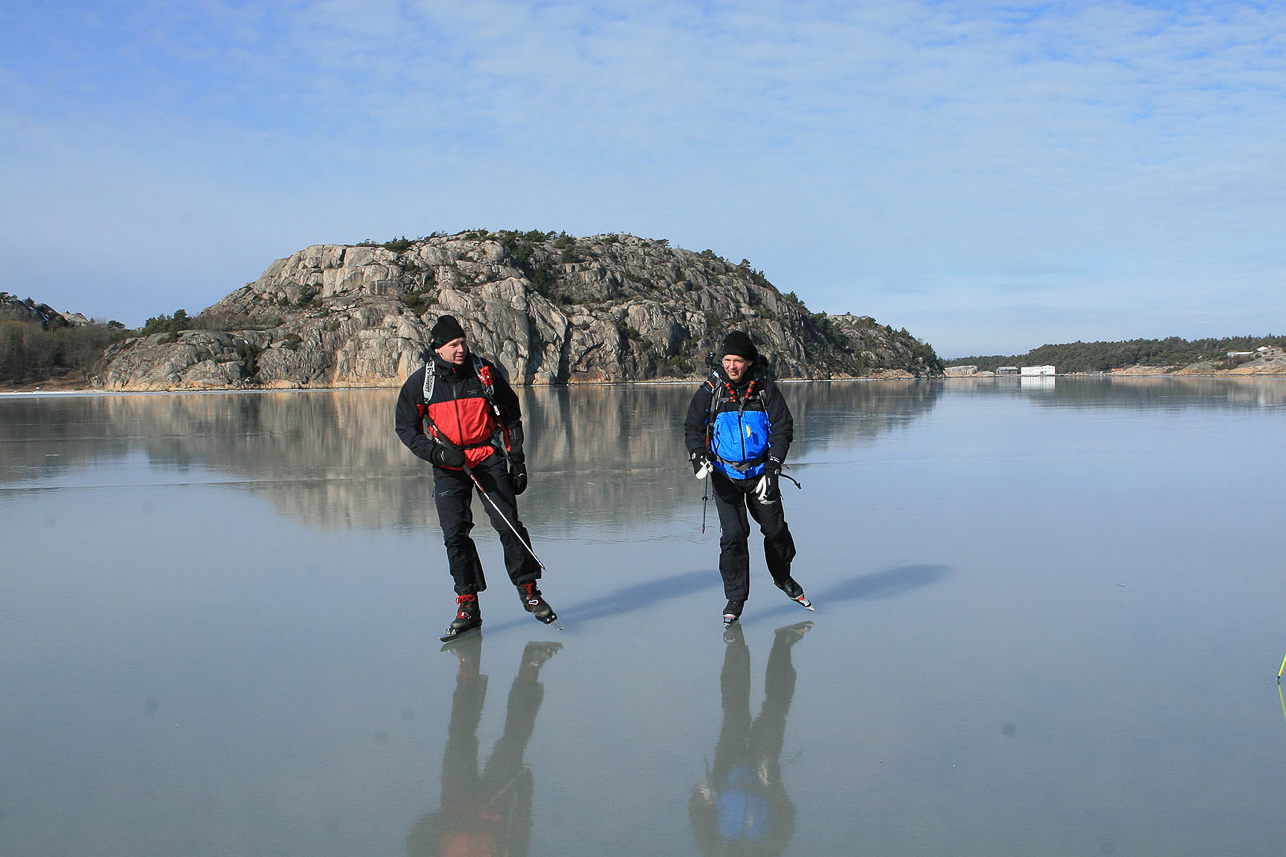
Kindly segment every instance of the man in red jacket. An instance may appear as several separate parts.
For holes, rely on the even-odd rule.
[[[487,588],[482,566],[470,532],[473,526],[471,503],[474,484],[487,500],[483,505],[502,543],[507,573],[518,590],[525,609],[547,625],[558,618],[536,586],[542,569],[530,547],[530,537],[518,517],[516,498],[527,486],[519,399],[503,375],[491,362],[469,352],[463,328],[455,317],[444,314],[431,329],[431,353],[425,367],[412,374],[401,387],[394,423],[399,438],[415,455],[433,464],[435,502],[457,598],[457,614],[444,636],[443,641],[480,628],[482,621],[477,594]]]

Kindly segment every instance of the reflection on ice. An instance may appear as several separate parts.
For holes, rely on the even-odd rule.
[[[795,690],[796,671],[791,661],[791,649],[814,624],[808,621],[777,629],[767,663],[764,682],[764,698],[758,717],[751,719],[751,655],[740,623],[733,623],[725,632],[726,649],[720,679],[722,724],[713,759],[704,778],[695,786],[688,807],[696,843],[703,854],[777,855],[783,853],[795,831],[796,807],[787,794],[781,774],[780,756],[784,742],[787,718]]]
[[[0,483],[66,487],[182,477],[182,481],[224,483],[265,497],[282,512],[318,528],[419,529],[432,522],[432,480],[427,467],[398,444],[391,427],[395,390],[361,390],[177,395],[110,395],[0,398]],[[606,527],[664,520],[677,513],[676,488],[687,485],[681,427],[692,384],[520,389],[532,481],[523,516],[543,530],[584,526]],[[788,384],[797,431],[789,465],[865,447],[929,414],[942,397],[954,394],[1024,396],[1043,406],[1144,409],[1279,407],[1286,404],[1286,383],[1254,378],[1192,378],[1167,376],[1132,378],[1097,377],[1075,378],[1011,378],[953,379],[948,382],[817,382]]]
[[[103,469],[135,469],[134,478],[155,481],[182,475],[184,481],[224,483],[265,497],[281,511],[318,528],[418,529],[433,521],[433,486],[429,466],[409,454],[392,432],[395,390],[359,390],[173,395],[127,395],[0,399],[0,483],[41,483],[43,487],[82,487],[100,484]],[[681,424],[694,384],[520,389],[531,483],[523,505],[524,518],[532,525],[618,525],[663,519],[675,513],[674,488],[687,483]],[[795,458],[847,444],[869,444],[874,438],[929,411],[940,393],[940,384],[847,382],[790,385],[792,407],[796,412]],[[119,485],[121,474],[113,472],[110,483]]]
[[[1286,385],[1280,378],[1221,376],[1125,376],[1108,374],[1080,376],[1000,376],[952,378],[944,383],[946,393],[967,392],[973,395],[1025,396],[1033,393],[1035,401],[1054,406],[1117,408],[1142,410],[1188,408],[1215,409],[1250,409],[1286,406]]]
[[[425,814],[413,827],[406,839],[408,857],[435,855],[527,855],[532,831],[533,775],[523,759],[544,697],[544,685],[538,680],[541,667],[563,646],[554,642],[531,642],[525,647],[509,691],[503,729],[483,767],[479,769],[477,732],[485,704],[488,676],[481,672],[482,637],[481,633],[443,646],[458,655],[459,664],[442,764],[441,809]]]

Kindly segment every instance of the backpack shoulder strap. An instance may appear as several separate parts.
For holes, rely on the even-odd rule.
[[[436,375],[430,362],[426,362],[424,368],[425,374],[423,384],[423,393],[424,403],[426,407],[431,403],[435,383]]]
[[[485,395],[489,402],[494,403],[494,397],[495,387],[490,365],[481,358],[475,354],[471,354],[473,368],[481,383]]]
[[[710,395],[707,405],[706,414],[707,427],[713,415],[727,394],[722,380],[714,370],[701,385]]]

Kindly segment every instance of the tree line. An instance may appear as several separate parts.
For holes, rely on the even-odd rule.
[[[1228,352],[1253,352],[1261,346],[1286,347],[1286,336],[1264,335],[1187,340],[1177,337],[1120,341],[1077,342],[1066,344],[1046,344],[1021,355],[996,355],[963,357],[945,361],[947,366],[976,365],[980,371],[994,371],[1001,366],[1054,365],[1060,373],[1103,372],[1137,365],[1154,366],[1187,365],[1200,362],[1229,362]]]
[[[106,349],[113,343],[132,334],[123,325],[115,321],[74,324],[61,314],[44,304],[38,304],[30,298],[21,301],[5,292],[0,292],[0,383],[9,384],[37,383],[62,378],[81,382],[101,360]]]

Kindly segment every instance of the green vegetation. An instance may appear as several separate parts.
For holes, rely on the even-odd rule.
[[[126,337],[128,333],[118,322],[96,323],[72,327],[65,322],[45,328],[40,323],[0,320],[0,382],[12,384],[38,382],[69,376],[82,378],[94,370],[109,345]]]
[[[242,364],[244,373],[246,378],[253,378],[258,372],[258,358],[263,349],[256,346],[244,339],[236,338],[233,343],[236,352]]]
[[[1023,355],[993,355],[956,358],[946,362],[946,366],[975,365],[982,371],[994,371],[998,366],[1054,365],[1060,373],[1104,372],[1137,365],[1154,366],[1186,365],[1206,361],[1226,361],[1228,352],[1252,351],[1261,346],[1286,347],[1286,337],[1268,335],[1201,339],[1189,341],[1178,337],[1155,340],[1140,339],[1115,342],[1098,341],[1043,345]]]
[[[269,322],[255,319],[249,316],[228,311],[211,311],[207,310],[194,317],[191,321],[191,329],[213,331],[260,330],[269,328],[281,322],[277,321]]]
[[[320,290],[313,286],[306,286],[301,291],[295,302],[295,306],[299,308],[310,308],[316,301],[316,297]]]
[[[406,293],[403,297],[403,301],[406,306],[416,312],[421,312],[428,305],[433,302],[432,295],[422,291],[417,290]]]
[[[552,253],[543,245],[556,237],[555,248],[559,250],[560,260],[574,253],[575,240],[565,233],[543,232],[535,229],[527,232],[502,231],[495,234],[539,294],[552,300],[556,299],[554,287],[557,281],[558,263],[553,262]]]
[[[355,246],[372,247],[381,247],[399,255],[403,253],[415,244],[429,239],[438,237],[443,234],[436,231],[416,239],[410,239],[404,235],[385,242],[378,242],[373,239],[367,238],[357,242]],[[485,236],[485,230],[479,230]]]
[[[939,358],[931,345],[926,341],[913,337],[903,328],[902,333],[913,343],[912,348],[913,357],[922,360],[924,364],[940,372],[944,369],[944,362]]]
[[[558,237],[553,242],[554,248],[560,251],[560,259],[565,264],[569,264],[579,260],[576,251],[576,243],[574,238],[565,232],[560,232]]]
[[[624,342],[637,341],[642,338],[641,333],[635,328],[627,324],[626,320],[622,319],[617,322],[616,326],[618,334]]]
[[[143,328],[138,332],[144,336],[162,333],[170,335],[170,342],[176,341],[178,332],[189,329],[194,325],[184,309],[178,309],[172,316],[163,314],[157,317],[148,318]]]

